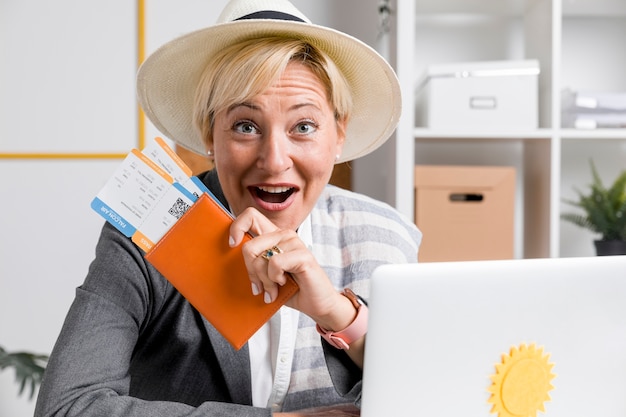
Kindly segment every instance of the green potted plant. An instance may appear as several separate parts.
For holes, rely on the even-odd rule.
[[[600,235],[600,239],[594,241],[597,255],[619,255],[626,254],[626,171],[622,171],[620,174],[608,188],[604,186],[593,161],[590,162],[593,181],[589,186],[589,193],[584,193],[579,188],[574,188],[578,196],[578,200],[563,199],[564,203],[581,209],[583,213],[562,213],[561,218],[576,225],[589,230]]]
[[[7,368],[11,368],[15,369],[16,381],[20,386],[18,396],[22,394],[28,385],[30,389],[30,394],[29,398],[32,399],[35,393],[37,387],[41,382],[44,371],[47,364],[48,356],[34,354],[27,352],[19,352],[9,353],[0,345],[0,370]]]

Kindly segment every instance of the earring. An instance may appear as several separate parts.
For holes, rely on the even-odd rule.
[[[207,154],[210,158],[211,157],[213,156],[213,151],[211,150],[207,150]]]
[[[336,154],[335,160],[338,161],[339,160],[341,155],[340,154]]]

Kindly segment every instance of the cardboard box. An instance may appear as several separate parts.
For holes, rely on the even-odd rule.
[[[419,86],[417,96],[417,125],[434,129],[457,130],[463,129],[490,130],[517,129],[536,129],[538,125],[538,84],[539,64],[535,59],[524,61],[496,61],[434,65],[429,67]]]
[[[415,166],[415,205],[416,209],[415,222],[423,233],[423,239],[419,253],[419,262],[479,260],[513,259],[514,253],[515,167],[475,166]]]

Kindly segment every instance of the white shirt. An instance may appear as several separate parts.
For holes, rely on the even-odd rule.
[[[250,357],[252,401],[254,407],[269,407],[276,412],[280,411],[287,393],[290,381],[292,364],[300,311],[284,306],[251,337],[248,343]],[[298,236],[310,250],[312,245],[311,218],[308,216],[298,229]]]

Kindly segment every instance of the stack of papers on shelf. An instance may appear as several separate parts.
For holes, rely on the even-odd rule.
[[[562,106],[562,121],[563,127],[571,127],[581,129],[612,128],[626,128],[626,92],[579,92],[568,89],[564,89],[561,96]]]
[[[233,216],[192,172],[188,167],[162,139],[158,138],[141,150],[132,150],[93,200],[91,207],[145,252],[145,257],[222,335],[236,349],[240,349],[255,332],[289,299],[299,290],[294,278],[288,275],[286,284],[279,287],[277,299],[268,305],[261,296],[253,296],[250,282],[240,246],[232,249],[228,243]],[[245,235],[244,242],[253,237]]]

